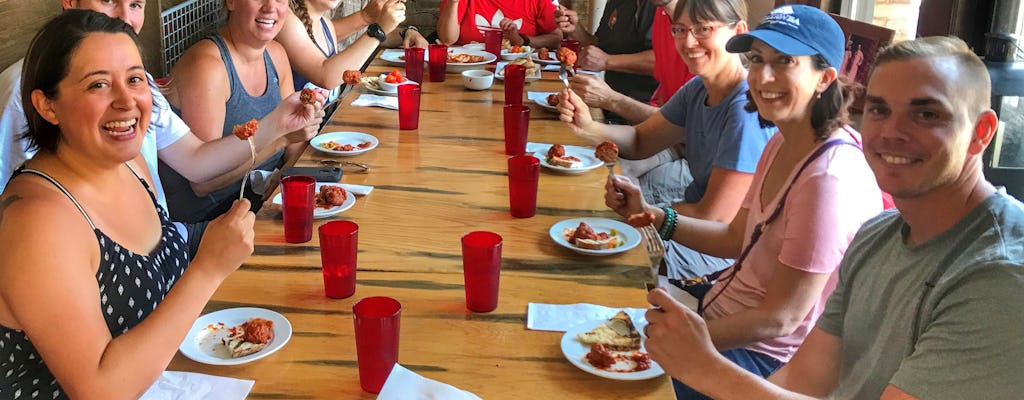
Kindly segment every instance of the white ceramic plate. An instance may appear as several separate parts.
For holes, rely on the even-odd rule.
[[[553,51],[548,51],[550,60],[543,60],[539,58],[538,53],[531,54],[533,61],[539,64],[545,65],[549,65],[560,64],[556,57],[556,53]]]
[[[346,190],[348,194],[345,201],[341,205],[328,208],[314,207],[313,215],[314,219],[323,219],[340,213],[352,207],[355,203],[355,195],[350,191]],[[331,185],[332,186],[342,186],[325,182],[319,182],[315,184],[314,193],[318,194],[323,186]],[[272,203],[278,205],[282,205],[282,195],[279,191],[272,199]]]
[[[392,65],[405,65],[405,56],[404,51],[383,51],[380,56],[382,60]],[[426,53],[424,56],[426,62]]]
[[[379,144],[379,140],[375,137],[366,133],[356,132],[332,132],[319,135],[310,140],[310,144],[317,150],[334,155],[345,156],[353,156],[367,152],[376,148]],[[333,141],[340,144],[350,144],[354,146],[366,142],[371,142],[371,146],[364,148],[357,148],[351,151],[330,150],[321,146],[328,141]]]
[[[480,56],[484,56],[484,61],[473,63],[459,63],[447,62],[447,72],[461,72],[470,69],[477,69],[481,67],[497,60],[495,55],[485,51],[456,49],[450,52],[450,54],[467,54]]]
[[[603,218],[573,218],[556,223],[549,229],[549,235],[557,244],[582,254],[599,256],[603,256],[621,253],[629,250],[637,246],[641,241],[641,235],[636,229],[622,222]],[[563,233],[565,228],[575,229],[579,226],[580,222],[585,222],[596,232],[606,232],[611,234],[614,229],[616,235],[623,244],[611,249],[592,250],[578,247],[568,242]]]
[[[547,95],[552,94],[558,94],[553,92],[544,93],[544,100],[537,99],[533,99],[536,104],[547,110],[555,113],[559,113],[557,107],[549,104],[546,99]]]
[[[592,154],[594,152],[581,151],[577,148],[566,146],[565,149],[566,155],[575,157],[580,159],[581,163],[580,167],[570,168],[549,164],[546,160],[547,150],[539,151],[534,154],[540,161],[541,165],[549,169],[566,174],[578,174],[586,172],[604,165],[604,163],[598,159]]]
[[[534,50],[532,48],[528,48],[528,50],[524,52],[513,53],[508,49],[501,49],[501,59],[510,61],[519,58],[527,57],[532,55]]]
[[[454,49],[461,49],[469,51],[484,51],[485,49],[485,44],[483,43],[476,42],[472,42],[463,45],[460,47],[455,47]]]
[[[586,332],[591,330],[608,320],[602,319],[585,322],[568,330],[563,336],[561,342],[561,348],[564,355],[573,365],[589,373],[609,379],[620,380],[644,380],[654,378],[663,375],[664,371],[657,363],[652,360],[651,364],[651,368],[643,371],[633,372],[614,372],[598,369],[585,360],[585,356],[591,350],[588,346],[576,340],[576,336],[580,333]],[[636,326],[638,331],[643,332],[643,326]],[[641,344],[641,350],[645,350],[643,344]]]
[[[542,75],[541,66],[536,66],[534,74],[529,75],[525,76],[525,82],[530,82],[535,81],[541,79]],[[504,61],[498,63],[495,70],[495,77],[500,80],[504,80],[504,68],[509,63]]]
[[[289,322],[283,315],[270,310],[259,308],[232,308],[209,313],[198,318],[179,347],[179,351],[185,356],[197,362],[213,365],[234,365],[247,363],[267,356],[277,351],[289,341],[292,334],[292,328]],[[227,330],[243,323],[251,318],[263,318],[273,322],[273,336],[267,347],[253,354],[232,359],[220,339],[227,336]],[[223,323],[224,329],[218,329],[218,323]]]

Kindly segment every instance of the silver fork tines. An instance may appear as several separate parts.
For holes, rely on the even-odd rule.
[[[641,228],[640,231],[644,240],[646,249],[648,253],[649,259],[651,265],[648,278],[644,283],[647,290],[649,291],[657,287],[658,277],[658,271],[666,250],[663,242],[653,225],[648,225]]]
[[[560,65],[559,77],[562,81],[567,89],[571,88],[570,87],[568,80],[568,67],[565,65]]]

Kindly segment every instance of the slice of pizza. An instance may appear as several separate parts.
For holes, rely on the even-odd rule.
[[[595,344],[602,344],[606,349],[614,351],[634,351],[640,349],[641,337],[630,318],[624,311],[619,311],[616,315],[604,323],[589,331],[577,335],[577,340],[589,346]]]

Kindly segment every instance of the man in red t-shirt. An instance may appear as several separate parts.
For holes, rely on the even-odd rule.
[[[502,29],[504,38],[509,40],[512,45],[525,45],[537,48],[544,47],[553,48],[558,47],[561,39],[561,32],[557,30],[554,18],[555,7],[551,0],[441,0],[437,34],[440,41],[448,45],[475,42],[484,43],[484,36],[480,29]]]

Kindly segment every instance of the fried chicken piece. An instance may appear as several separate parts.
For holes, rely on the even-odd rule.
[[[560,63],[567,66],[575,64],[577,60],[577,56],[576,52],[570,49],[565,47],[560,47],[556,53],[556,56]]]
[[[557,106],[559,103],[559,98],[557,93],[553,93],[549,95],[548,95],[546,99],[547,103],[551,106]]]
[[[565,150],[563,145],[559,144],[553,144],[549,149],[546,156],[549,159],[553,157],[565,157]]]
[[[577,239],[597,240],[601,239],[590,226],[584,222],[580,222],[580,225],[576,229],[572,237],[571,243],[576,243]]]
[[[244,338],[245,341],[256,344],[264,344],[269,342],[272,338],[273,334],[272,330],[273,326],[273,322],[269,320],[261,318],[253,318],[248,320],[242,325],[245,333]]]
[[[346,190],[339,186],[325,185],[321,187],[319,195],[317,197],[317,205],[323,208],[329,208],[339,206],[344,203],[348,195]]]
[[[343,72],[343,80],[345,84],[352,85],[356,85],[360,83],[360,79],[362,76],[360,70],[348,70]]]
[[[256,119],[252,119],[244,124],[234,126],[232,132],[233,134],[241,140],[247,140],[255,135],[255,134],[258,129],[258,122]]]
[[[316,92],[311,88],[303,88],[300,93],[300,100],[301,104],[306,105],[313,105],[316,100]]]
[[[639,228],[650,225],[655,221],[655,217],[654,213],[650,211],[646,211],[646,212],[635,214],[628,216],[627,221],[628,224],[634,227]]]
[[[618,149],[616,144],[610,141],[606,141],[598,145],[595,151],[595,156],[602,161],[606,163],[615,163],[618,158]]]

